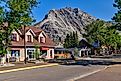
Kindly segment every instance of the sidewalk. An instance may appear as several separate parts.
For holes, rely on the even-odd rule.
[[[25,70],[37,68],[47,67],[54,66],[58,65],[59,64],[54,64],[50,63],[52,64],[48,63],[40,63],[36,64],[30,63],[25,64],[21,62],[17,63],[13,63],[16,65],[14,66],[4,67],[0,67],[0,73],[12,72],[17,71]]]
[[[111,65],[113,66],[109,67],[106,69],[94,74],[88,76],[77,80],[75,81],[121,81],[121,65]]]

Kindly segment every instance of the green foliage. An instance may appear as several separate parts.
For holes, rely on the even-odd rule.
[[[113,20],[116,22],[116,27],[115,25],[116,29],[121,30],[121,0],[114,0],[115,3],[112,5],[118,10],[117,13],[116,12],[112,19]]]
[[[38,4],[36,0],[7,0],[5,1],[7,6],[5,7],[8,7],[10,10],[6,13],[7,17],[7,21],[9,22],[13,22],[13,24],[11,23],[14,27],[21,25],[19,24],[26,25],[31,25],[31,23],[33,20],[32,15],[31,17],[32,12],[32,8],[36,6]]]
[[[10,44],[10,36],[13,29],[17,29],[23,26],[26,26],[31,25],[34,20],[32,14],[32,9],[38,4],[37,0],[1,0],[0,3],[0,38],[1,36],[0,41],[1,45],[0,46],[0,54],[4,52],[3,49],[7,50],[7,49]],[[4,40],[4,44],[3,42]],[[5,23],[7,24],[4,24]]]
[[[116,24],[112,27],[121,31],[121,0],[114,0],[114,4],[113,5],[117,10],[117,11],[113,17],[112,19]],[[121,36],[118,36],[120,35],[116,32],[114,32],[114,30],[111,31],[114,33],[116,33],[111,37],[113,38],[108,41],[115,41],[111,44],[115,47],[116,50],[117,46],[119,49],[121,45]]]
[[[39,46],[37,45],[35,45],[35,49],[34,56],[37,60],[39,57],[40,53],[38,49],[39,49]]]
[[[74,48],[74,56],[78,56],[79,51],[78,50],[77,48]]]
[[[78,36],[77,32],[75,33],[74,31],[72,34],[72,31],[69,35],[68,33],[67,35],[64,42],[64,47],[67,48],[73,48],[78,46],[79,41],[78,40]]]
[[[102,41],[104,41],[103,37],[105,37],[105,31],[106,31],[104,27],[106,27],[104,25],[104,21],[96,20],[98,21],[95,21],[88,25],[85,30],[86,30],[87,34],[82,35],[87,38],[86,39],[89,41],[90,45],[91,44],[97,40],[104,42]],[[100,34],[101,34],[101,35],[100,36]]]
[[[100,46],[104,45],[108,47],[108,46],[112,46],[113,48],[117,48],[118,45],[121,45],[121,36],[117,33],[115,28],[109,24],[101,20],[97,20],[93,22],[87,26],[86,31],[88,33],[83,35],[89,42],[91,44],[98,40],[99,42],[100,40]]]

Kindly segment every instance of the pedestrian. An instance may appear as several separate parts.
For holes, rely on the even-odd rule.
[[[6,54],[6,62],[9,63],[9,60],[11,55],[10,54]]]
[[[1,61],[1,65],[4,65],[5,63],[5,59],[4,54],[2,54]]]

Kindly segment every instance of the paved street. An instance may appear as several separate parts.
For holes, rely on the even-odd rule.
[[[41,68],[28,70],[15,72],[0,74],[0,81],[65,81],[75,78],[73,77],[77,77],[83,74],[91,72],[95,70],[101,69],[105,67],[103,66],[94,66],[96,65],[88,66],[75,65],[71,66],[73,65],[68,66],[64,65],[66,66],[62,65],[58,65],[60,66],[55,66],[51,67]]]
[[[76,81],[121,81],[121,65],[116,66],[118,65],[111,67],[105,70],[101,71],[97,73],[83,78]]]

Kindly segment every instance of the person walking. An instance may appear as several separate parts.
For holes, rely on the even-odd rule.
[[[1,65],[4,65],[5,63],[5,58],[4,53],[1,58]]]
[[[10,55],[11,54],[6,54],[6,62],[9,63]]]

